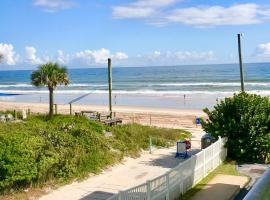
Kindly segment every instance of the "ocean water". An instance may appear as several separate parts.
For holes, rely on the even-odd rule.
[[[216,101],[232,94],[240,90],[239,69],[238,64],[222,64],[220,65],[205,65],[183,66],[138,67],[128,68],[113,68],[113,87],[114,103],[120,105],[129,105],[167,107],[178,108],[200,108],[213,105]],[[107,92],[108,88],[107,81],[107,68],[91,68],[89,69],[69,69],[71,84],[66,87],[62,86],[57,88],[56,93],[56,101],[60,103],[67,103],[73,99],[85,94],[90,94],[77,103],[102,104],[107,104]],[[16,101],[25,101],[44,102],[48,101],[47,96],[48,92],[46,88],[39,88],[33,87],[30,83],[30,77],[31,71],[0,71],[0,93],[5,94],[23,94],[16,97]],[[270,96],[270,63],[257,63],[255,64],[244,64],[245,84],[245,89],[250,92]]]

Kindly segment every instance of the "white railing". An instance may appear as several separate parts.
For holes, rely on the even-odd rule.
[[[158,200],[181,199],[181,194],[183,194],[189,189],[201,180],[224,161],[227,155],[227,149],[223,146],[226,142],[226,138],[219,138],[219,140],[214,143],[210,146],[204,149],[195,155],[181,163],[176,167],[172,169],[168,172],[145,183],[127,190],[121,191],[108,199],[109,200]]]

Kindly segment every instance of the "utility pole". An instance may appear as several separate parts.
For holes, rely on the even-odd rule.
[[[112,118],[112,69],[111,62],[111,58],[108,58],[108,77],[109,93],[109,104],[110,118]]]
[[[242,34],[237,34],[238,40],[238,45],[239,61],[240,71],[241,87],[241,91],[244,92],[244,84],[243,69],[242,57],[241,42],[241,38]]]

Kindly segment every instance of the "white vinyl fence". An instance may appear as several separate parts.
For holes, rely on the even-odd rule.
[[[108,199],[109,200],[160,200],[181,199],[180,196],[197,183],[213,170],[220,165],[222,161],[224,161],[227,155],[227,149],[223,146],[226,142],[226,138],[219,138],[219,140],[214,143],[210,146],[196,154],[192,156],[188,159],[181,163],[176,167],[172,169],[168,172],[156,178],[145,183],[129,189],[121,191]]]

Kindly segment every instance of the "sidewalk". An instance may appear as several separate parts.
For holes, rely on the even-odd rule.
[[[104,200],[121,190],[127,189],[138,185],[144,183],[148,180],[152,179],[161,175],[167,172],[172,168],[176,167],[179,163],[184,161],[184,159],[175,158],[176,146],[171,148],[155,149],[151,155],[148,151],[143,152],[140,157],[135,159],[131,158],[125,158],[123,162],[106,170],[102,173],[91,177],[81,182],[75,182],[71,184],[64,186],[52,191],[48,194],[40,198],[40,200],[53,200],[51,199],[60,200],[93,200],[95,199]],[[190,128],[186,130],[192,131],[194,143],[192,142],[193,153],[196,153],[200,148],[200,144],[199,139],[201,136],[202,132],[201,128]]]
[[[232,199],[237,195],[241,188],[243,188],[248,181],[249,181],[248,177],[243,176],[239,176],[225,175],[220,174],[220,175],[215,176],[207,185],[203,187],[203,189],[196,193],[191,199],[192,200],[228,200]]]

